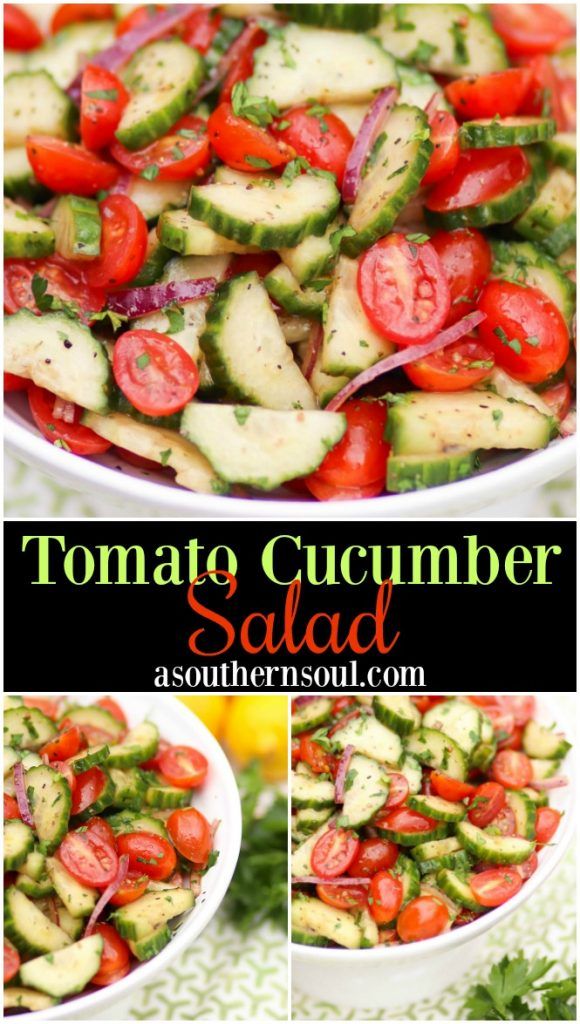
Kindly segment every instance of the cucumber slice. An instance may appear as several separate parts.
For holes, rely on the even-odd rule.
[[[134,942],[130,940],[129,945],[131,950],[135,957],[141,962],[148,960],[155,956],[170,942],[173,933],[167,924],[163,924],[143,937]]]
[[[334,807],[335,801],[335,788],[333,782],[314,776],[308,776],[294,772],[291,781],[291,791],[292,805],[298,808],[304,808],[321,809]]]
[[[421,715],[411,698],[405,695],[383,694],[378,694],[373,697],[373,710],[379,721],[401,736],[405,736],[416,729],[421,725]]]
[[[298,705],[293,709],[292,716],[292,735],[298,734],[304,731],[314,729],[320,726],[330,717],[332,710],[332,702],[330,699],[321,697],[303,704]]]
[[[465,450],[463,451],[432,456],[410,455],[399,456],[391,455],[387,462],[386,490],[392,493],[405,493],[450,483],[470,477],[478,469],[478,460],[476,452]]]
[[[355,257],[389,232],[406,204],[418,192],[433,148],[426,114],[417,107],[399,104],[391,112],[388,123],[388,131],[379,136],[367,163],[368,169],[361,182],[355,202],[350,213],[349,224],[356,234],[342,238],[342,248],[346,255]]]
[[[356,752],[364,755],[381,763],[396,767],[401,763],[403,756],[403,746],[399,736],[380,722],[374,716],[363,715],[348,721],[333,733],[333,741],[340,750],[345,750],[347,746],[352,746]]]
[[[419,793],[422,787],[422,767],[415,757],[405,752],[402,764],[396,769],[400,774],[404,775],[408,783],[410,793],[413,794]]]
[[[138,769],[134,768],[124,770],[112,768],[109,772],[110,777],[114,787],[114,793],[112,801],[113,806],[123,808],[138,810],[143,806],[147,789],[147,785],[142,774]]]
[[[119,768],[128,768],[148,760],[154,756],[157,750],[159,741],[159,730],[154,723],[146,721],[128,731],[122,742],[111,747],[107,763],[110,767]]]
[[[99,21],[70,24],[55,35],[47,35],[45,42],[27,55],[27,70],[43,70],[49,73],[60,88],[65,90],[76,77],[79,70],[91,55],[104,49],[115,41],[114,21]],[[42,127],[38,131],[45,132],[46,128]]]
[[[393,875],[399,878],[402,884],[403,890],[403,897],[402,906],[420,894],[420,873],[416,863],[408,857],[400,852],[394,866],[391,870]]]
[[[61,139],[71,139],[77,114],[71,101],[46,70],[17,72],[9,75],[4,82],[4,144],[8,147],[24,146],[28,136],[38,133]]]
[[[17,313],[5,318],[4,341],[4,369],[26,378],[66,400],[100,413],[107,412],[111,377],[110,366],[104,345],[92,335],[88,327],[61,313],[47,313],[37,316],[27,309],[22,309]]]
[[[507,60],[503,42],[493,28],[487,13],[470,10],[469,5],[455,4],[397,4],[392,6],[384,5],[380,23],[373,33],[395,57],[412,64],[418,64],[429,71],[454,77],[486,74],[507,68]]]
[[[12,885],[5,890],[4,901],[4,925],[5,935],[23,955],[34,955],[55,952],[70,944],[69,936],[42,913],[35,903]]]
[[[422,763],[443,772],[450,777],[462,781],[466,780],[468,768],[468,759],[461,747],[450,737],[435,729],[422,727],[410,735],[406,742],[406,749]]]
[[[411,852],[413,859],[420,863],[425,863],[432,860],[442,858],[456,853],[462,849],[461,845],[455,837],[451,837],[430,842],[419,843]],[[419,811],[419,806],[415,808]]]
[[[309,381],[310,385],[317,399],[320,408],[325,408],[333,397],[347,384],[350,378],[345,376],[338,377],[329,375],[322,370],[322,364],[321,353],[319,350]]]
[[[327,940],[322,936],[303,928],[301,929],[292,925],[291,934],[291,941],[297,944],[321,947],[326,947],[328,944]]]
[[[129,150],[140,149],[166,134],[179,118],[191,108],[197,90],[204,76],[204,61],[197,50],[174,38],[151,43],[140,50],[129,64],[124,74],[124,82],[130,93],[130,99],[124,110],[115,134],[118,140]]]
[[[297,812],[295,820],[296,829],[303,836],[309,835],[313,832],[318,830],[331,817],[332,811],[328,808],[319,809],[311,808],[300,808]]]
[[[364,32],[378,23],[381,9],[379,4],[338,4],[326,3],[312,4],[302,3],[290,4],[276,3],[273,7],[293,21],[309,25]]]
[[[460,144],[463,149],[478,148],[490,148],[512,146],[523,146],[548,141],[553,137],[556,131],[556,123],[550,118],[542,117],[514,116],[503,118],[490,118],[467,121],[461,125],[459,133]]]
[[[9,199],[4,199],[4,254],[6,258],[15,258],[34,259],[49,255],[54,252],[55,244],[55,237],[52,227],[43,220],[30,213]]]
[[[340,102],[370,102],[377,91],[397,83],[396,67],[392,56],[382,48],[376,40],[362,34],[331,31],[290,24],[283,28],[271,29],[267,43],[255,51],[253,73],[247,82],[250,95],[267,96],[282,109],[303,104],[315,97],[319,103]]]
[[[563,168],[573,175],[576,171],[576,132],[559,132],[544,146],[544,150],[549,160],[558,166]]]
[[[7,709],[4,714],[4,743],[18,750],[36,751],[46,744],[56,734],[56,725],[39,709],[20,706]]]
[[[571,247],[575,245],[576,235],[576,214],[574,213],[568,217],[542,240],[542,245],[546,252],[555,259]]]
[[[346,428],[345,415],[314,410],[301,411],[273,410],[243,406],[223,406],[191,402],[187,405],[182,415],[181,432],[201,450],[220,477],[230,483],[242,483],[266,491],[273,490],[284,482],[313,472],[342,437]]]
[[[472,768],[480,770],[482,772],[488,772],[497,752],[497,744],[494,738],[488,742],[481,742],[474,750],[471,756],[470,764]]]
[[[479,204],[460,207],[444,212],[431,211],[428,198],[424,210],[424,214],[428,225],[449,230],[461,227],[485,227],[490,225],[507,223],[517,217],[530,206],[536,194],[538,181],[531,166],[530,172],[522,181],[493,198]],[[467,153],[462,156],[462,160],[469,158]]]
[[[99,971],[104,942],[102,935],[96,934],[83,939],[63,950],[36,958],[22,965],[20,971],[20,978],[23,983],[49,995],[57,998],[82,992],[96,973]]]
[[[111,750],[107,744],[90,747],[69,759],[69,763],[76,775],[88,770],[93,767],[103,764],[107,759]]]
[[[23,703],[23,698],[19,695],[5,694],[3,698],[3,710],[6,711],[18,707],[22,707]]]
[[[329,296],[327,312],[324,321],[324,329],[320,368],[323,373],[337,377],[345,376],[349,378],[355,376],[394,351],[394,345],[377,332],[368,320],[359,297],[357,285],[358,263],[342,255],[337,263]]]
[[[17,869],[25,862],[34,848],[34,834],[31,828],[22,821],[14,819],[3,822],[4,870],[9,871]]]
[[[264,278],[264,285],[268,293],[275,302],[289,313],[321,319],[326,298],[326,293],[325,289],[316,290],[312,288],[303,289],[285,264],[281,263]]]
[[[554,427],[552,419],[539,413],[535,408],[520,402],[510,402],[488,391],[466,391],[451,394],[432,392],[408,392],[388,409],[387,435],[395,455],[427,455],[443,453],[456,447],[463,448],[467,439],[474,448],[489,449],[537,449],[546,447],[551,439]]]
[[[462,822],[457,825],[456,835],[462,847],[479,860],[493,864],[520,864],[529,858],[534,851],[534,843],[523,838],[492,835],[487,833],[468,822]]]
[[[521,235],[529,240],[541,243],[548,253],[554,257],[558,255],[574,242],[576,226],[576,185],[574,176],[562,167],[555,167],[550,172],[546,181],[541,188],[538,194],[515,223],[514,228]]]
[[[172,210],[164,213],[160,216],[157,228],[158,237],[162,245],[185,256],[209,256],[225,254],[243,254],[260,251],[257,246],[244,245],[218,234],[200,220],[195,220],[184,210]]]
[[[168,890],[146,893],[137,900],[121,908],[113,913],[111,917],[120,935],[124,938],[132,940],[138,940],[142,939],[158,927],[189,910],[194,906],[195,900],[193,893],[190,889],[175,888]]]
[[[409,807],[418,811],[428,817],[446,822],[456,823],[462,820],[466,817],[467,810],[464,804],[457,802],[453,802],[434,796],[428,796],[420,794],[409,795],[407,802]]]
[[[415,67],[398,62],[397,69],[400,81],[400,87],[399,102],[418,107],[424,110],[433,97],[438,96],[435,109],[452,111],[450,104],[446,101],[437,82],[430,74]]]
[[[94,908],[99,894],[96,889],[83,885],[72,876],[57,858],[47,858],[47,872],[57,893],[63,904],[73,918],[83,918],[89,916]]]
[[[62,774],[46,765],[30,768],[25,774],[26,789],[38,838],[41,842],[43,851],[49,853],[56,849],[66,833],[68,828],[72,799],[70,786]]]
[[[4,1010],[28,1010],[34,1012],[41,1012],[50,1008],[58,1004],[59,1000],[48,996],[32,989],[25,988],[21,986],[10,986],[4,988]]]
[[[522,738],[523,750],[530,758],[549,759],[562,759],[571,748],[572,744],[562,737],[557,735],[551,730],[530,719],[525,727]]]
[[[534,841],[536,833],[536,806],[535,802],[531,800],[527,794],[522,791],[510,790],[506,790],[506,801],[508,805],[514,813],[516,821],[516,834],[526,839]]]
[[[45,875],[36,880],[32,879],[29,875],[21,872],[17,876],[15,884],[16,888],[21,892],[32,899],[42,899],[54,893],[54,887],[49,877]]]
[[[361,948],[372,948],[378,945],[380,940],[378,927],[367,908],[361,908],[355,915],[355,921],[362,933],[361,942]]]
[[[388,797],[390,786],[390,776],[386,769],[375,760],[355,753],[350,760],[345,785],[345,792],[343,808],[339,821],[340,827],[357,829],[369,823],[384,805]]]
[[[292,926],[300,932],[312,933],[345,948],[356,949],[361,948],[362,936],[362,931],[349,912],[332,908],[318,899],[301,894],[292,900],[291,916]]]
[[[411,847],[415,846],[421,843],[432,842],[446,838],[448,834],[448,826],[441,822],[429,831],[419,833],[388,829],[384,827],[377,827],[377,832],[381,837],[386,838],[395,843],[402,846]]]
[[[204,354],[213,380],[230,398],[272,409],[312,409],[316,407],[313,392],[294,360],[292,352],[286,342],[264,286],[255,271],[235,277],[222,284],[216,292],[206,317],[206,328],[200,339],[200,346]],[[240,333],[239,324],[245,324],[244,331]]]
[[[478,708],[466,701],[458,700],[448,700],[430,709],[423,717],[423,725],[428,728],[438,729],[456,742],[469,757],[481,739],[481,716]]]
[[[149,806],[164,809],[170,809],[188,806],[191,802],[192,790],[177,787],[165,786],[161,784],[149,786],[146,791],[145,798],[145,804]]]
[[[58,254],[68,259],[91,259],[97,257],[101,250],[101,220],[98,203],[92,199],[66,194],[58,199],[51,220]]]
[[[161,244],[158,239],[156,227],[150,229],[148,236],[147,250],[145,260],[138,274],[130,283],[127,287],[132,288],[148,286],[157,282],[161,276],[165,266],[174,254],[169,248]]]
[[[68,936],[74,942],[82,937],[86,922],[81,918],[74,918],[62,904],[58,903],[57,907],[59,926]]]
[[[495,240],[491,244],[494,258],[492,275],[540,289],[557,306],[567,323],[571,320],[575,310],[575,288],[573,283],[553,260],[538,246],[530,242],[510,242]]]
[[[166,211],[179,210],[186,205],[191,185],[191,181],[180,181],[176,182],[155,180],[150,181],[139,176],[132,176],[129,182],[127,193],[134,203],[138,206],[146,221],[154,226],[154,222]]]
[[[320,838],[328,832],[328,830],[336,824],[336,818],[330,818],[320,827],[297,847],[292,854],[291,859],[291,874],[293,878],[297,878],[312,875],[313,871],[311,861],[311,857],[314,847]]]
[[[471,869],[473,861],[469,854],[464,849],[460,849],[454,852],[445,855],[422,861],[419,864],[419,868],[422,879],[426,880],[426,876],[434,874],[444,868],[448,868],[461,874],[463,874]],[[440,840],[433,843],[440,842],[445,842],[445,840]]]
[[[295,247],[278,249],[280,257],[300,285],[306,285],[315,280],[324,276],[329,270],[336,256],[335,248],[332,241],[332,237],[342,224],[337,218],[328,225],[323,235],[319,236],[312,235],[308,236]]]
[[[538,758],[530,758],[534,781],[542,781],[554,777],[558,775],[561,763],[559,760]]]
[[[111,736],[112,739],[119,739],[125,731],[125,726],[113,714],[97,705],[73,705],[66,710],[59,723],[60,728],[66,720],[70,720],[73,724],[78,725],[81,729],[85,726],[98,730]]]
[[[457,903],[466,908],[477,913],[483,913],[486,909],[479,902],[476,898],[471,889],[469,883],[471,876],[463,877],[451,869],[445,868],[437,873],[437,884],[446,895]]]
[[[20,872],[26,874],[33,880],[38,880],[46,874],[46,856],[39,850],[33,850],[29,855],[24,863],[20,867]]]
[[[139,814],[128,810],[124,810],[107,816],[106,820],[116,834],[114,835],[124,834],[130,832],[152,832],[166,839],[168,838],[166,829],[162,821],[147,814],[143,813]]]
[[[549,806],[549,795],[547,791],[538,791],[534,789],[526,787],[520,791],[524,795],[533,803],[536,808],[540,806]]]
[[[32,203],[41,202],[47,198],[49,194],[47,189],[36,180],[29,162],[25,147],[17,147],[4,150],[4,192],[6,196],[17,199],[22,199]]]
[[[323,235],[328,225],[334,218],[340,204],[340,195],[333,181],[309,174],[300,174],[291,181],[276,179],[257,179],[249,174],[245,183],[216,183],[192,187],[189,202],[189,215],[202,221],[218,234],[245,245],[255,245],[265,249],[296,246],[308,235]],[[161,240],[169,244],[162,234]]]

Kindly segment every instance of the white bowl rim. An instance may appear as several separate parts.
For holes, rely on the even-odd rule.
[[[484,508],[499,499],[524,492],[528,488],[544,483],[570,470],[576,463],[576,437],[559,438],[544,449],[528,453],[506,464],[461,481],[425,490],[358,500],[323,502],[280,499],[241,498],[195,493],[179,487],[118,471],[91,459],[79,457],[49,444],[8,405],[4,420],[4,436],[7,449],[30,464],[80,491],[100,492],[118,501],[124,501],[162,510],[167,514],[186,517],[198,516],[272,518],[301,515],[305,519],[347,519],[416,517],[448,514],[449,507],[468,510]]]
[[[505,903],[467,924],[436,937],[418,942],[394,946],[379,946],[374,948],[353,950],[333,949],[291,943],[292,960],[312,963],[321,962],[328,964],[345,965],[345,959],[356,961],[360,968],[365,963],[381,962],[388,966],[414,957],[418,959],[441,952],[447,951],[479,937],[523,905],[552,873],[567,851],[575,832],[575,786],[576,778],[574,749],[567,754],[567,773],[570,777],[570,802],[567,808],[557,846],[540,863],[537,870],[525,883],[517,894]],[[542,703],[550,707],[549,694],[537,693]]]
[[[22,1021],[75,1019],[75,1013],[86,1014],[103,1008],[128,995],[139,985],[147,983],[191,943],[197,941],[219,908],[226,894],[237,863],[241,842],[242,829],[240,797],[233,769],[218,741],[195,713],[190,710],[178,700],[175,694],[157,694],[150,692],[133,691],[128,694],[114,692],[114,697],[122,706],[124,696],[173,697],[177,717],[191,729],[193,716],[198,739],[202,737],[204,747],[209,753],[210,763],[218,768],[220,785],[224,786],[224,796],[228,811],[227,834],[227,845],[220,846],[221,871],[219,884],[207,891],[204,904],[195,915],[191,913],[186,916],[169,943],[153,958],[140,964],[121,980],[93,992],[68,999],[64,997],[62,1002],[46,1010],[12,1014],[6,1020]],[[82,699],[87,694],[71,694]]]

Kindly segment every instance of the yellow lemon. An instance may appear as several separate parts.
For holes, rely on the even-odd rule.
[[[225,695],[195,694],[193,695],[180,695],[178,699],[184,703],[189,709],[195,713],[213,734],[218,737],[222,734],[229,698]]]
[[[225,727],[224,737],[230,752],[241,768],[257,757],[263,766],[265,776],[270,782],[287,778],[288,748],[288,699],[283,695],[252,695],[232,697],[228,710]]]

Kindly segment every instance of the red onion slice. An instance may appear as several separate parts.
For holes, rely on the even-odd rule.
[[[382,375],[407,364],[423,358],[455,342],[470,332],[486,318],[486,314],[480,311],[474,311],[456,323],[442,331],[428,343],[409,346],[401,349],[377,363],[354,378],[335,396],[331,400],[326,407],[326,411],[337,411],[355,393]]]
[[[574,435],[577,430],[577,414],[576,410],[571,410],[561,422],[559,429],[562,437],[566,437]]]
[[[367,877],[358,878],[354,877],[350,878],[341,877],[341,878],[326,879],[316,876],[302,876],[292,878],[293,884],[302,884],[348,886],[359,885],[366,886],[370,885],[371,879]]]
[[[17,762],[14,766],[13,772],[16,798],[21,818],[24,823],[34,829],[35,824],[27,797],[24,770],[21,762]]]
[[[129,858],[127,854],[123,854],[119,859],[118,869],[117,874],[114,880],[102,893],[89,919],[84,934],[84,938],[91,935],[102,911],[124,882],[128,872],[129,862]]]
[[[314,701],[321,699],[322,694],[318,694],[316,695],[304,695],[296,697],[293,702],[295,707],[303,706]]]
[[[389,86],[377,95],[366,115],[356,136],[347,160],[343,179],[342,192],[342,197],[345,203],[351,204],[355,201],[360,184],[365,163],[392,110],[399,93],[395,87]]]
[[[323,337],[323,332],[322,325],[317,322],[312,325],[309,333],[306,352],[302,370],[304,376],[308,381],[311,378],[322,343]]]
[[[425,106],[424,111],[428,119],[435,113],[438,108],[438,104],[441,98],[441,92],[435,92],[431,97]]]
[[[204,278],[195,280],[169,282],[165,284],[156,284],[139,288],[130,289],[110,294],[108,302],[108,308],[118,313],[131,317],[140,316],[163,308],[171,304],[196,300],[214,292],[217,284],[216,278]]]
[[[568,785],[570,781],[568,777],[564,776],[555,776],[551,778],[543,780],[534,780],[530,783],[530,787],[538,791],[555,789],[564,787]]]
[[[345,795],[345,783],[351,758],[354,751],[354,746],[347,745],[340,759],[335,779],[335,801],[340,804],[344,803]]]
[[[109,191],[112,194],[127,194],[134,176],[127,171],[121,170],[116,181]]]

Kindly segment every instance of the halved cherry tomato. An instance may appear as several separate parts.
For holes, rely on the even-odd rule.
[[[524,151],[518,147],[506,147],[502,149],[474,149],[462,151],[455,169],[447,178],[436,185],[427,198],[425,204],[429,210],[437,212],[448,212],[460,208],[473,206],[491,200],[513,188],[528,177],[531,172],[530,164]]]
[[[153,416],[165,416],[181,410],[195,396],[199,383],[199,373],[196,365],[187,352],[176,342],[167,336],[151,330],[126,331],[117,341],[113,350],[113,372],[116,382],[129,401],[143,414]]]
[[[55,760],[50,762],[51,769],[58,772],[63,775],[67,782],[73,796],[77,787],[77,778],[70,764],[67,761]]]
[[[497,834],[507,836],[517,836],[517,828],[515,815],[512,809],[506,804],[488,826],[488,831]]]
[[[371,878],[369,907],[372,918],[379,925],[387,924],[395,919],[401,907],[403,900],[403,888],[401,880],[388,871],[380,871]]]
[[[452,231],[437,231],[431,239],[430,243],[439,256],[450,291],[451,303],[445,326],[451,325],[475,309],[477,297],[489,275],[492,267],[492,258],[491,249],[487,240],[482,233],[472,228],[462,228]]]
[[[156,834],[143,831],[139,832],[122,834],[117,837],[117,848],[120,855],[127,854],[129,858],[129,865],[131,871],[144,873],[152,880],[163,880],[169,877],[175,869],[177,861],[175,851],[169,842]]]
[[[427,170],[422,180],[422,186],[432,185],[442,180],[452,173],[457,165],[460,155],[459,132],[459,126],[453,114],[444,110],[435,110],[430,114],[428,119],[433,147]]]
[[[504,788],[496,782],[486,782],[477,787],[469,803],[468,812],[469,821],[477,827],[484,828],[496,817],[505,805],[506,797]]]
[[[98,799],[107,784],[107,777],[100,767],[96,766],[76,775],[76,786],[72,802],[72,814],[80,814]]]
[[[41,756],[45,755],[51,760],[65,760],[76,755],[84,744],[83,736],[79,727],[75,725],[62,731],[61,733],[42,747],[39,752]]]
[[[357,284],[360,299],[366,313],[376,330],[395,344],[404,346],[429,341],[436,335],[446,321],[451,302],[450,291],[440,258],[430,243],[416,244],[411,242],[402,234],[394,232],[382,239],[364,253],[359,263]]]
[[[421,896],[410,900],[398,916],[396,927],[399,935],[403,942],[419,941],[434,937],[445,931],[449,924],[449,913],[447,907],[431,896]]]
[[[504,699],[514,715],[514,722],[517,727],[525,726],[530,719],[534,717],[536,706],[535,698],[531,695],[506,695]]]
[[[345,910],[366,907],[368,891],[364,886],[349,886],[326,884],[320,884],[316,886],[316,891],[318,898],[328,905],[337,909]]]
[[[111,976],[117,974],[130,964],[130,950],[126,941],[121,937],[113,926],[104,922],[98,922],[95,927],[93,933],[100,934],[103,939],[103,948],[99,970],[95,976],[91,979],[91,983],[101,986],[109,984]]]
[[[539,862],[537,853],[534,851],[530,857],[526,861],[519,865],[512,865],[520,874],[524,881],[528,879],[537,870]]]
[[[561,84],[550,57],[539,55],[525,59],[525,63],[530,75],[530,81],[527,93],[521,104],[521,114],[536,116],[548,116],[555,120],[557,129],[561,131],[567,130],[568,125],[562,95]]]
[[[533,777],[532,766],[529,758],[522,752],[510,750],[504,750],[497,754],[491,766],[491,774],[494,780],[502,786],[509,789],[520,789],[528,786]]]
[[[28,51],[42,44],[42,33],[33,19],[20,7],[6,2],[4,6],[4,45],[6,49],[16,51]]]
[[[95,984],[101,987],[109,986],[109,985],[114,984],[126,977],[132,966],[128,963],[117,971],[105,972],[104,973],[98,972],[91,980],[91,984]]]
[[[91,150],[98,150],[110,144],[114,139],[114,134],[129,98],[129,94],[120,79],[107,69],[88,64],[83,73],[81,86],[80,129],[81,138],[84,146]]]
[[[118,858],[114,849],[97,834],[87,831],[83,833],[75,832],[68,832],[58,849],[57,855],[66,868],[81,884],[104,889],[115,879],[118,869]],[[99,769],[89,769],[94,771]]]
[[[470,881],[470,887],[476,899],[483,907],[498,907],[514,896],[521,889],[523,882],[522,878],[518,871],[507,866],[499,868],[490,869],[474,875]]]
[[[334,774],[337,766],[337,758],[330,753],[323,749],[321,745],[308,736],[302,735],[300,742],[300,760],[305,761],[315,774]]]
[[[114,194],[107,197],[99,203],[102,224],[101,255],[95,259],[87,262],[85,273],[86,278],[90,285],[110,288],[125,284],[133,279],[140,269],[145,259],[147,247],[147,225],[144,217],[137,205],[125,194]]]
[[[200,7],[191,14],[183,23],[182,34],[183,41],[188,45],[196,49],[204,55],[210,47],[221,26],[222,17],[219,11],[204,7]]]
[[[227,278],[230,279],[238,275],[254,271],[262,278],[269,274],[274,267],[278,265],[279,259],[277,253],[267,252],[261,252],[259,253],[253,253],[234,255],[227,271]]]
[[[332,706],[331,716],[336,717],[344,712],[349,708],[351,708],[357,704],[356,698],[352,697],[340,697],[334,698]]]
[[[166,821],[167,829],[173,843],[180,855],[201,868],[205,866],[211,853],[213,842],[212,830],[205,816],[194,807],[174,810]]]
[[[502,280],[492,280],[484,287],[478,302],[479,309],[486,314],[486,320],[478,326],[480,340],[494,352],[497,364],[518,380],[531,384],[540,383],[558,371],[565,363],[569,350],[569,336],[567,327],[561,313],[552,301],[538,289]]]
[[[491,705],[485,708],[486,716],[491,720],[496,738],[500,739],[512,735],[515,727],[515,721],[513,713],[503,701],[495,706]]]
[[[32,289],[32,282],[35,274],[47,280],[47,292],[65,301],[75,302],[84,314],[100,311],[104,307],[106,300],[106,292],[100,288],[92,288],[87,284],[82,268],[72,262],[56,255],[43,260],[6,260],[4,270],[4,305],[7,312],[12,313],[16,312],[21,308],[31,309],[34,313],[39,313]]]
[[[412,696],[411,699],[422,715],[432,708],[446,699],[440,696]]]
[[[390,448],[384,438],[387,414],[386,402],[378,401],[366,401],[355,398],[345,403],[341,411],[346,415],[347,429],[341,440],[325,457],[319,468],[305,479],[309,491],[321,501],[352,496],[350,492],[362,487],[369,487],[376,495],[384,489],[386,466]]]
[[[569,19],[552,5],[520,3],[516,4],[494,4],[489,7],[494,28],[502,38],[511,57],[553,52],[562,41],[574,34],[574,28]]]
[[[431,831],[437,824],[434,820],[407,807],[402,806],[391,810],[381,810],[374,820],[374,825],[379,828],[397,832],[403,832],[415,834]]]
[[[8,372],[4,372],[4,393],[9,393],[26,390],[29,385],[29,381],[25,378],[19,376]]]
[[[4,983],[7,983],[13,979],[17,973],[20,967],[20,957],[18,951],[13,947],[4,942]]]
[[[361,840],[359,849],[347,872],[352,877],[371,877],[380,871],[388,870],[396,864],[399,852],[398,846],[389,840],[376,837]]]
[[[116,906],[123,906],[135,901],[146,892],[150,881],[149,877],[139,872],[129,872],[124,881],[115,894],[110,898],[110,903]]]
[[[531,83],[531,71],[527,68],[512,68],[484,75],[475,75],[457,79],[445,87],[445,96],[454,107],[462,120],[499,117],[507,117],[518,113]]]
[[[159,763],[162,755],[171,745],[166,741],[162,739],[159,742],[158,748],[156,754],[151,758],[141,764],[140,766],[143,770],[150,771],[160,771]]]
[[[94,196],[99,190],[111,188],[120,174],[118,168],[80,145],[51,137],[37,134],[28,136],[26,143],[27,156],[37,179],[52,191],[59,193],[72,193],[83,196]]]
[[[114,450],[122,460],[139,469],[149,472],[171,472],[170,467],[162,467],[160,464],[148,459],[115,445]]]
[[[34,695],[23,696],[23,702],[26,707],[39,709],[48,717],[54,720],[58,718],[60,713],[61,699],[52,699]]]
[[[74,422],[70,423],[54,417],[54,409],[57,399],[55,395],[31,382],[28,389],[28,399],[31,414],[38,428],[46,439],[56,446],[78,455],[86,456],[99,454],[106,451],[111,447],[111,443],[98,435],[91,429],[83,425],[80,421],[83,410],[78,406],[74,406]]]
[[[129,150],[116,140],[112,143],[110,151],[116,161],[132,173],[138,176],[148,167],[158,168],[155,180],[178,181],[203,177],[207,170],[211,159],[210,142],[206,122],[195,115],[188,114],[183,117],[173,126],[168,134],[139,150]]]
[[[455,919],[453,923],[455,927],[459,927],[473,922],[479,916],[477,912],[473,911],[470,911],[466,909],[462,909],[458,916]]]
[[[127,726],[127,720],[124,711],[115,699],[109,696],[106,696],[96,701],[97,705],[107,711],[124,726]]]
[[[478,341],[469,339],[456,342],[416,362],[408,364],[403,368],[411,382],[417,387],[427,391],[456,391],[471,388],[489,376],[495,361],[492,352]]]
[[[522,746],[523,732],[523,727],[519,726],[515,726],[513,732],[505,736],[505,738],[499,740],[498,745],[498,750],[508,749],[515,750],[520,750]]]
[[[283,166],[296,156],[294,149],[275,137],[268,131],[235,114],[232,109],[231,104],[226,102],[219,105],[210,116],[207,123],[209,140],[218,157],[231,168],[250,173],[260,169],[266,170]]]
[[[189,789],[202,785],[206,778],[208,770],[208,763],[206,758],[200,751],[188,746],[172,746],[163,753],[159,760],[160,771],[170,784],[175,787]]]
[[[64,4],[59,6],[53,15],[51,23],[51,30],[53,34],[70,24],[81,22],[97,20],[108,20],[114,18],[114,4],[108,4],[89,3],[85,4]]]
[[[98,835],[103,842],[107,843],[115,849],[116,847],[116,838],[112,828],[106,820],[97,816],[89,820],[86,826],[86,829],[89,833]]]
[[[325,879],[335,878],[347,872],[359,852],[360,843],[355,833],[338,827],[328,829],[316,842],[311,855],[311,863],[314,874]]]
[[[220,103],[230,100],[234,85],[249,78],[253,71],[253,62],[255,50],[266,42],[267,35],[263,28],[256,22],[251,21],[246,26],[229,49],[225,57],[229,69],[223,82],[220,94]]]
[[[409,784],[405,776],[397,772],[389,772],[390,785],[388,797],[382,809],[386,809],[396,807],[404,803],[409,793]]]
[[[271,126],[272,134],[294,149],[298,155],[308,160],[311,166],[336,174],[337,184],[341,188],[347,159],[352,148],[354,138],[345,123],[337,116],[322,106],[316,104],[298,107],[285,111],[282,119]]]
[[[4,793],[4,820],[20,819],[21,816],[17,801],[16,799],[8,794]]]
[[[536,813],[536,842],[540,845],[544,845],[550,842],[557,830],[561,819],[561,813],[555,809],[550,807],[538,807]]]
[[[567,380],[564,380],[542,391],[541,396],[542,400],[549,406],[553,414],[560,422],[565,418],[571,407],[572,401],[572,392],[570,384]]]
[[[147,4],[137,7],[131,11],[117,23],[115,31],[116,36],[118,37],[135,28],[137,28],[151,19],[157,13],[163,9],[163,5],[159,4]]]
[[[476,787],[467,783],[451,778],[440,772],[432,770],[430,778],[431,785],[436,795],[444,799],[451,801],[461,801],[467,798],[471,798],[475,793]]]

